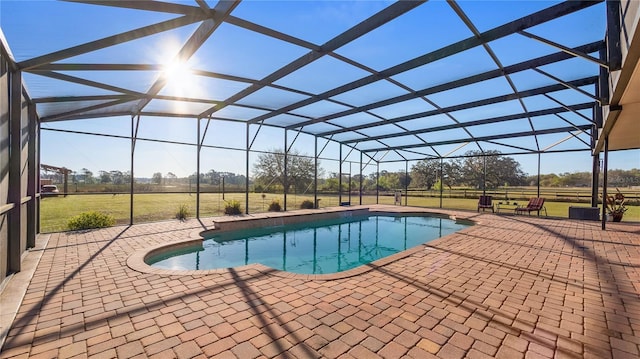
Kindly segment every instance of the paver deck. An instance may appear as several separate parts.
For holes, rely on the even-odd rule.
[[[270,270],[232,269],[210,274],[167,275],[134,270],[126,264],[133,252],[163,243],[187,238],[202,227],[200,221],[173,221],[112,228],[81,233],[55,233],[50,236],[3,347],[0,358],[216,358],[400,358],[636,358],[640,356],[640,225],[609,223],[607,231],[602,231],[598,222],[439,211],[475,220],[479,224],[432,242],[386,264],[371,264],[366,272],[338,279],[282,275]]]

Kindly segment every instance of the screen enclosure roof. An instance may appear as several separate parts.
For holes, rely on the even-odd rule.
[[[116,116],[155,116],[225,120],[261,126],[273,126],[334,140],[386,161],[458,156],[469,150],[494,151],[511,154],[590,150],[599,72],[607,65],[599,59],[606,31],[606,9],[603,1],[261,1],[215,2],[210,0],[178,1],[3,1],[0,5],[2,35],[42,123]]]

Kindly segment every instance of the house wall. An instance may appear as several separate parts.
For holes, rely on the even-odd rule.
[[[607,36],[608,58],[614,67],[609,69],[607,78],[608,84],[608,97],[601,109],[603,121],[602,125],[598,130],[598,139],[593,152],[598,153],[604,150],[605,139],[608,139],[608,150],[621,150],[639,148],[640,144],[637,134],[637,119],[640,112],[640,63],[640,2],[633,0],[622,0],[619,2],[607,1],[608,11],[608,31]],[[619,43],[619,55],[616,48],[615,43]]]
[[[38,211],[37,204],[38,196],[37,181],[39,164],[37,160],[38,121],[34,111],[24,93],[20,71],[15,71],[15,67],[4,42],[0,42],[0,232],[0,292],[12,273],[21,271],[22,256],[29,248],[34,246],[37,233]]]
[[[621,50],[623,58],[623,65],[631,46],[633,34],[635,34],[640,14],[640,3],[636,0],[622,0],[621,5],[622,28],[621,35]]]
[[[3,209],[0,213],[0,284],[6,278],[8,269],[8,231],[6,206],[8,203],[8,187],[9,131],[9,118],[8,93],[9,87],[7,65],[4,58],[0,53],[0,207]]]
[[[621,7],[620,16],[621,27],[620,36],[620,49],[622,57],[622,67],[631,73],[632,69],[625,65],[633,42],[633,40],[640,17],[640,2],[635,0],[622,0],[620,3]],[[609,90],[613,97],[620,96],[622,94],[617,94],[616,90],[623,74],[621,70],[610,72],[609,86]]]

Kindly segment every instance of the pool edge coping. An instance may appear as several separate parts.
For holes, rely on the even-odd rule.
[[[241,276],[268,275],[277,277],[304,280],[327,281],[348,278],[363,274],[372,270],[376,267],[382,267],[426,249],[434,250],[430,242],[421,244],[416,246],[366,264],[341,272],[326,274],[302,274],[283,271],[257,263],[230,268],[225,268],[201,270],[177,270],[156,268],[146,263],[145,259],[162,251],[179,247],[190,246],[203,241],[202,233],[210,232],[211,229],[191,231],[189,239],[163,243],[138,250],[128,257],[126,263],[129,268],[142,273],[172,276],[201,276],[227,274],[232,274]],[[401,207],[397,208],[376,205],[376,207],[366,206],[358,206],[354,209],[366,209],[369,213],[410,214],[429,214],[467,223],[471,226],[455,233],[466,230],[482,222],[470,219],[471,213],[467,216],[463,217],[427,208],[413,207]],[[355,210],[351,207],[343,210],[332,208],[330,212],[306,212],[302,213],[284,212],[281,217],[297,217],[323,213],[337,213]],[[264,217],[248,218],[244,217],[241,221],[259,220],[265,218],[274,218],[274,214]],[[449,234],[434,240],[441,240],[453,234]]]

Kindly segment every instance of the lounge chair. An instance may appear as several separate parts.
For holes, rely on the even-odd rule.
[[[544,209],[545,215],[546,217],[547,215],[547,211],[545,206],[544,205],[545,199],[543,198],[531,198],[526,206],[518,206],[515,210],[515,214],[519,214],[521,213],[528,212],[530,216],[532,211],[536,211],[539,217],[540,215],[540,211]]]
[[[483,211],[483,213],[486,208],[490,208],[491,209],[493,213],[495,213],[494,206],[492,202],[492,196],[481,195],[479,198],[477,210],[478,212],[482,207]]]

